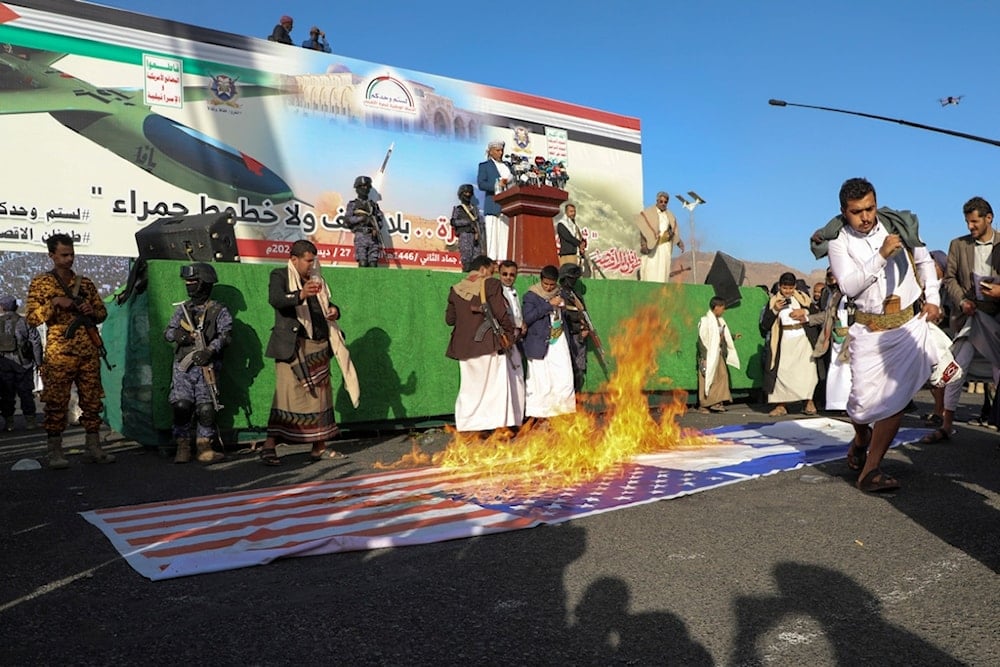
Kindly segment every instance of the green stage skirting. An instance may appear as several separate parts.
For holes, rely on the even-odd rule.
[[[408,270],[327,268],[322,271],[342,312],[340,323],[361,381],[361,404],[355,410],[341,386],[334,404],[338,423],[369,424],[385,428],[453,414],[459,379],[458,363],[444,356],[451,329],[443,322],[448,291],[462,276],[453,272]],[[149,261],[148,288],[121,306],[111,303],[103,331],[113,370],[102,370],[106,397],[106,419],[113,429],[145,445],[154,446],[168,440],[172,416],[167,399],[171,376],[172,346],[161,337],[176,304],[187,297],[178,271],[185,261]],[[214,263],[219,279],[212,296],[227,305],[235,319],[232,344],[225,351],[223,372],[219,376],[223,409],[217,420],[222,432],[265,430],[274,386],[273,361],[263,356],[273,321],[273,311],[267,302],[268,276],[275,264]],[[646,386],[651,392],[677,389],[696,390],[697,321],[706,311],[714,288],[704,285],[659,285],[629,281],[581,280],[591,316],[609,352],[611,338],[639,304],[658,301],[680,344],[659,351],[658,370]],[[761,386],[760,339],[756,323],[767,298],[761,288],[741,288],[742,303],[724,315],[734,334],[744,334],[735,342],[743,368],[731,371],[733,389],[745,390]],[[585,392],[599,392],[605,379],[591,347]],[[515,285],[522,296],[538,277],[521,275]],[[335,386],[340,384],[339,370],[334,362],[332,372]]]

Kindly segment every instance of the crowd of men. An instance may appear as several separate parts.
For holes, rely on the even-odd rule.
[[[996,383],[1000,359],[1000,260],[990,203],[977,196],[962,207],[969,233],[953,240],[947,253],[929,251],[920,239],[917,218],[911,212],[878,207],[874,185],[855,177],[840,187],[840,213],[809,239],[816,258],[830,258],[826,281],[809,287],[788,272],[780,276],[759,319],[764,342],[764,390],[773,417],[787,414],[789,405],[801,402],[803,414],[844,410],[856,429],[846,457],[862,491],[898,489],[899,483],[879,466],[898,429],[903,412],[917,391],[930,382],[937,402],[926,443],[950,440],[962,381],[976,358],[987,360]],[[505,235],[503,214],[483,216],[472,201],[473,185],[463,184],[452,216],[466,274],[448,293],[444,320],[452,329],[446,355],[458,361],[460,386],[454,409],[457,431],[486,433],[573,412],[585,378],[589,320],[579,288],[587,241],[576,220],[576,205],[568,204],[556,225],[561,265],[543,266],[538,279],[519,299],[515,285],[519,267],[512,259],[493,260],[483,252]],[[69,466],[61,445],[71,391],[76,388],[88,462],[111,463],[116,458],[102,449],[98,434],[103,406],[100,365],[105,352],[98,328],[108,314],[92,281],[74,272],[74,240],[60,233],[46,240],[52,269],[35,277],[29,286],[25,318],[18,315],[15,297],[0,298],[0,406],[6,430],[12,428],[16,399],[29,429],[36,424],[33,391],[41,389],[50,469]],[[311,444],[311,460],[344,456],[328,446],[340,431],[333,416],[330,361],[336,358],[353,404],[359,404],[359,382],[338,323],[341,314],[320,271],[315,244],[302,239],[292,244],[287,265],[271,271],[268,298],[276,319],[264,355],[275,360],[276,387],[260,457],[265,465],[281,465],[275,449],[279,442]],[[180,269],[189,299],[177,307],[163,336],[175,348],[170,390],[176,463],[219,461],[215,416],[221,406],[216,378],[234,321],[226,306],[210,298],[218,277],[210,264],[194,263]],[[698,407],[703,412],[722,412],[730,399],[728,368],[740,368],[733,335],[724,319],[725,301],[715,296],[698,325]],[[639,214],[640,243],[649,273],[669,271],[669,255],[680,243],[665,193],[658,193],[656,203]],[[355,232],[360,267],[377,265],[382,213],[370,198],[371,178],[358,177],[347,217]],[[494,162],[503,145],[490,144],[488,162]],[[666,266],[651,251],[665,247]],[[44,342],[36,331],[45,325]]]

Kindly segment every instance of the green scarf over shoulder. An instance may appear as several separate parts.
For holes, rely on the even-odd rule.
[[[916,214],[906,210],[899,211],[882,206],[877,212],[879,221],[884,225],[889,233],[899,235],[905,246],[911,250],[925,245],[919,237],[918,220]],[[827,256],[829,242],[837,237],[844,226],[848,224],[843,215],[838,215],[830,220],[825,226],[815,232],[810,239],[810,249],[816,259],[821,259]]]

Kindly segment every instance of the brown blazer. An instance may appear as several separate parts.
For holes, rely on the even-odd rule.
[[[447,324],[453,327],[452,333],[446,353],[447,357],[458,360],[465,360],[499,352],[502,348],[499,339],[491,329],[486,331],[481,341],[475,342],[475,335],[484,321],[481,306],[481,300],[478,292],[470,300],[462,299],[452,287],[449,293],[445,319]],[[507,302],[502,291],[502,285],[497,278],[486,278],[486,294],[487,300],[503,331],[513,340],[514,330],[513,321],[509,315]]]
[[[966,318],[959,305],[963,299],[975,301],[975,287],[972,283],[972,275],[975,263],[974,250],[975,242],[970,234],[952,240],[949,247],[947,264],[943,279],[943,286],[953,306],[950,324],[954,331],[959,331],[964,325]],[[993,276],[1000,275],[1000,236],[998,231],[994,230],[994,244],[989,263],[992,269]]]

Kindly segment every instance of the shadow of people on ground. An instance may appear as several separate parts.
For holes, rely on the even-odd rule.
[[[583,652],[592,656],[592,664],[647,664],[707,666],[716,664],[710,653],[700,644],[692,640],[685,623],[677,616],[668,612],[648,612],[633,614],[629,611],[630,593],[627,583],[618,578],[602,577],[589,586],[575,610],[576,622],[573,641]]]
[[[738,632],[729,664],[763,664],[762,638],[790,617],[807,616],[819,624],[838,665],[885,664],[913,664],[956,665],[962,663],[915,635],[890,624],[882,616],[880,599],[842,573],[819,566],[785,562],[775,566],[773,572],[779,593],[769,597],[738,597],[734,604]]]

